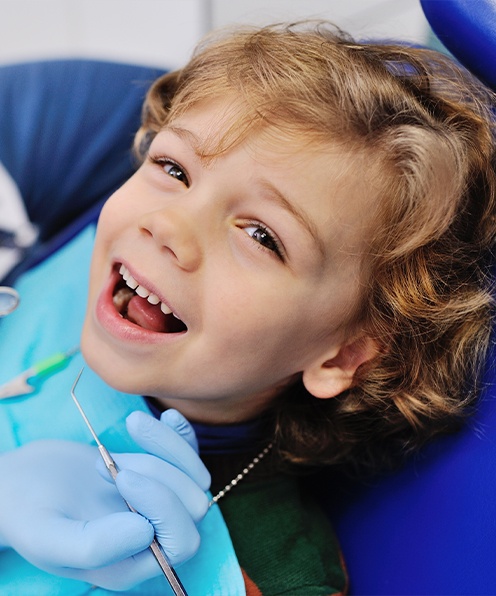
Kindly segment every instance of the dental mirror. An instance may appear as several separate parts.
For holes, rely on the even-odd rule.
[[[14,289],[10,287],[6,286],[0,286],[0,317],[6,316],[12,312],[16,309],[18,305],[20,300],[18,292]]]

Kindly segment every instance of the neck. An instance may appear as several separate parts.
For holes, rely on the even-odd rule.
[[[179,399],[155,398],[158,407],[162,410],[173,408],[177,410],[182,414],[192,423],[211,425],[226,425],[243,423],[260,417],[266,414],[280,390],[272,388],[259,394],[229,399],[224,398],[214,399],[193,399],[183,398]]]

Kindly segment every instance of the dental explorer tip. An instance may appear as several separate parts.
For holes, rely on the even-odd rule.
[[[79,372],[73,384],[71,391],[71,395],[81,415],[93,438],[98,446],[102,445],[101,444],[96,434],[80,404],[75,394],[75,389],[79,381],[84,369],[84,366]]]

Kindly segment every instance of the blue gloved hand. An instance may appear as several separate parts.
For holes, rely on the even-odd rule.
[[[199,535],[195,541],[190,533],[185,544],[170,519],[174,514],[178,526],[186,525],[190,518],[197,523],[202,519],[208,510],[208,499],[206,492],[210,485],[210,475],[198,455],[198,449],[195,435],[191,426],[181,414],[175,410],[167,410],[162,415],[160,421],[150,415],[137,411],[128,416],[126,424],[129,433],[134,440],[146,453],[111,454],[120,470],[115,482],[119,491],[126,500],[153,524],[156,537],[164,549],[171,564],[176,565],[185,560],[185,553],[190,547],[192,556],[199,546]],[[109,482],[113,482],[100,457],[96,465],[102,477]],[[186,519],[180,520],[181,514],[186,514]],[[178,506],[178,501],[183,504],[184,509]]]
[[[129,417],[129,429],[135,439],[152,454],[123,454],[115,459],[123,469],[116,479],[119,489],[132,506],[144,516],[129,511],[116,487],[95,471],[95,461],[101,461],[96,447],[65,441],[36,441],[0,456],[0,476],[2,483],[0,494],[0,546],[11,547],[33,564],[46,571],[114,590],[127,589],[161,573],[148,547],[155,532],[172,564],[177,565],[193,555],[200,542],[195,523],[208,511],[208,502],[205,492],[209,484],[209,475],[195,451],[191,427],[178,413],[169,413],[160,422],[143,413],[135,413]],[[176,426],[185,438],[169,426]]]

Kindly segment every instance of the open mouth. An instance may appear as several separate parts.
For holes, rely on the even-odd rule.
[[[113,303],[116,309],[122,317],[136,325],[148,330],[161,333],[181,333],[187,331],[187,327],[172,311],[166,304],[160,301],[159,297],[143,286],[138,284],[124,265],[118,266],[119,278],[113,290]]]

